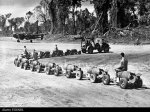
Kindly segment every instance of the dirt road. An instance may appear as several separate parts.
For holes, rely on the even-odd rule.
[[[0,71],[0,107],[61,107],[150,107],[150,82],[149,84],[150,78],[150,45],[139,46],[127,45],[111,45],[111,53],[103,54],[96,54],[90,55],[86,54],[75,56],[56,58],[46,59],[41,61],[54,61],[58,63],[63,64],[64,62],[69,63],[79,64],[81,66],[85,68],[89,65],[97,65],[103,68],[107,68],[113,78],[113,69],[117,63],[119,63],[119,52],[125,52],[129,60],[129,71],[135,72],[139,72],[143,74],[142,78],[144,85],[141,89],[132,89],[124,90],[117,86],[112,84],[108,86],[104,86],[103,84],[99,83],[92,83],[88,80],[84,79],[80,81],[75,79],[68,79],[63,75],[58,77],[50,75],[46,75],[45,73],[39,73],[28,71],[23,70],[14,66],[13,61],[17,54],[22,53],[23,46],[26,45],[28,49],[33,50],[33,49],[46,51],[47,50],[53,50],[56,43],[46,43],[37,41],[34,43],[20,42],[22,43],[16,43],[15,40],[5,39],[0,41],[0,64],[1,62]],[[60,43],[62,44],[57,44],[59,49],[65,50],[68,48],[73,48],[80,49],[80,44],[64,44]]]

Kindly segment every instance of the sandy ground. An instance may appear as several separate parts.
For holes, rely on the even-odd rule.
[[[150,57],[150,45],[135,46],[133,45],[111,45],[111,53],[107,53],[95,54],[91,55],[87,54],[77,55],[67,57],[60,57],[48,59],[40,60],[41,62],[45,63],[49,61],[53,61],[62,65],[65,63],[71,63],[76,64],[80,66],[85,70],[89,66],[96,65],[108,70],[112,78],[115,75],[113,70],[117,63],[119,63],[120,58],[119,55],[120,52],[125,52],[129,60],[129,71],[137,73],[142,73],[143,87],[139,89],[130,89],[124,90],[117,86],[113,84],[105,86],[101,83],[92,83],[88,80],[84,79],[80,81],[73,78],[69,79],[62,75],[57,77],[52,75],[47,75],[44,73],[40,73],[32,72],[28,70],[26,71],[21,69],[14,66],[13,61],[17,54],[22,53],[24,44],[29,50],[33,50],[33,49],[45,51],[50,51],[54,49],[55,43],[45,43],[40,41],[36,41],[33,43],[29,43],[28,41],[24,41],[18,44],[15,39],[6,38],[4,39],[0,39],[0,64],[1,62],[0,71],[0,107],[149,107],[150,105]],[[64,50],[74,48],[80,50],[80,44],[65,44],[59,43],[57,48]]]

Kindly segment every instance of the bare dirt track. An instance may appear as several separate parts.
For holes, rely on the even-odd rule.
[[[105,86],[101,83],[92,83],[88,80],[84,79],[80,81],[73,78],[69,79],[62,75],[57,77],[51,75],[47,75],[44,73],[40,73],[32,72],[28,70],[26,71],[22,69],[15,67],[13,63],[14,59],[16,55],[22,53],[23,46],[26,45],[29,50],[34,50],[32,49],[40,50],[44,51],[49,50],[49,51],[54,49],[55,43],[46,43],[39,41],[35,41],[35,43],[28,43],[28,41],[24,41],[20,43],[16,43],[16,40],[5,38],[7,39],[0,40],[0,64],[1,62],[0,71],[0,107],[149,107],[150,105],[150,60],[150,45],[135,46],[133,45],[111,45],[111,53],[103,54],[105,53],[99,54],[95,54],[91,55],[87,54],[53,58],[41,60],[44,64],[48,61],[54,61],[62,65],[65,63],[70,63],[77,64],[84,68],[88,65],[91,66],[96,65],[109,70],[110,75],[113,77],[113,69],[120,59],[119,54],[121,52],[126,52],[129,62],[129,71],[137,73],[139,72],[143,74],[142,77],[144,84],[142,88],[138,89],[132,89],[124,90],[117,86],[112,84],[108,86]],[[80,49],[80,44],[65,44],[59,43],[57,48],[64,50],[73,48]]]

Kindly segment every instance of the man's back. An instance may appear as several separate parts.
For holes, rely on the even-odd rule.
[[[127,58],[123,57],[122,56],[121,64],[121,68],[123,71],[127,71],[128,69],[128,62]]]
[[[38,53],[37,52],[33,52],[33,59],[36,60],[38,59]]]

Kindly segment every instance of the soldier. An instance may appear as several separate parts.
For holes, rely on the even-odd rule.
[[[124,53],[123,52],[120,54],[122,58],[120,62],[119,67],[118,67],[115,69],[116,73],[116,81],[118,76],[118,74],[117,76],[118,72],[127,71],[128,69],[128,62],[127,58],[126,58]]]
[[[25,56],[26,58],[28,56],[28,52],[26,46],[24,46],[24,50],[23,53]]]
[[[55,51],[58,51],[58,48],[56,44],[55,47]]]
[[[33,60],[38,60],[38,54],[34,48],[33,53]]]

